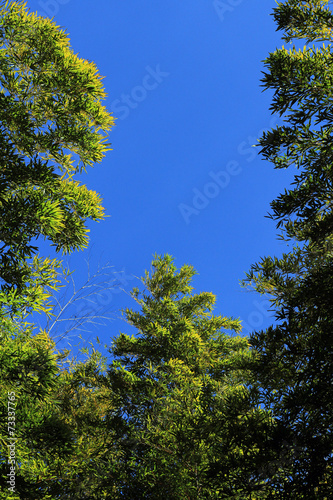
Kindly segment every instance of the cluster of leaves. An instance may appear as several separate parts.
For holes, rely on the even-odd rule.
[[[193,294],[190,283],[195,273],[192,267],[185,265],[178,272],[171,257],[155,257],[152,264],[153,272],[142,279],[144,290],[134,289],[132,293],[141,310],[126,309],[125,313],[127,321],[138,329],[138,336],[118,335],[110,350],[113,360],[109,362],[93,349],[87,352],[87,361],[68,360],[65,354],[53,354],[52,345],[47,345],[37,361],[36,346],[40,349],[49,339],[45,332],[32,338],[27,328],[16,339],[9,335],[3,355],[12,361],[5,363],[6,370],[0,375],[5,382],[3,400],[10,388],[17,394],[18,434],[17,460],[20,464],[17,474],[17,499],[60,498],[181,498],[268,498],[262,471],[268,458],[272,459],[267,440],[275,427],[269,411],[261,409],[259,392],[249,389],[253,382],[251,372],[245,368],[253,359],[247,339],[239,335],[240,323],[235,319],[212,315],[215,298],[211,293]],[[3,455],[2,472],[5,478],[7,463]],[[17,357],[9,357],[12,349],[17,349]],[[1,434],[6,437],[6,417]]]
[[[0,461],[1,486],[0,498],[25,499],[88,498],[104,498],[102,489],[95,495],[96,481],[90,481],[102,464],[101,457],[113,447],[112,433],[105,433],[103,419],[106,409],[105,389],[98,387],[98,374],[104,364],[100,354],[92,351],[86,361],[78,361],[72,360],[69,367],[64,361],[65,354],[56,353],[53,343],[45,331],[33,336],[27,326],[24,331],[13,328],[11,323],[11,328],[1,339],[1,404],[1,414],[0,437],[1,442]],[[15,452],[16,470],[14,491],[9,490],[8,477],[8,445],[15,442]],[[10,440],[7,419],[8,410],[7,406],[8,394],[15,394],[14,404],[9,409],[15,408],[15,440]]]
[[[124,452],[123,461],[118,466],[125,479],[122,493],[128,498],[241,498],[264,490],[253,481],[253,472],[260,467],[259,449],[264,450],[265,438],[273,424],[269,412],[261,410],[249,388],[252,375],[242,368],[252,358],[247,339],[237,334],[232,337],[226,330],[240,331],[239,320],[211,315],[215,299],[211,293],[192,294],[191,279],[195,273],[192,267],[185,265],[178,272],[170,256],[156,257],[152,263],[153,271],[151,277],[148,272],[143,280],[145,291],[134,289],[132,294],[140,307],[140,311],[126,309],[126,320],[138,330],[138,336],[119,335],[114,341],[111,352],[117,358],[109,367],[107,378],[113,391],[114,410],[108,414],[107,422],[110,429],[115,429],[120,421],[118,444]]]
[[[274,488],[280,498],[331,498],[333,493],[333,405],[333,346],[332,341],[333,323],[332,306],[333,284],[332,236],[333,220],[333,157],[332,140],[333,122],[332,65],[333,15],[327,6],[330,2],[321,0],[301,1],[289,0],[274,9],[274,17],[287,42],[305,38],[307,45],[301,50],[282,48],[269,55],[265,62],[268,71],[264,74],[263,86],[274,91],[272,110],[283,116],[287,125],[273,129],[262,136],[260,143],[262,155],[278,168],[294,167],[299,170],[295,176],[292,189],[287,190],[272,203],[272,217],[282,231],[281,238],[295,242],[293,251],[278,258],[266,257],[252,267],[246,282],[251,283],[258,292],[269,294],[276,313],[277,325],[251,335],[250,344],[258,353],[253,369],[265,395],[265,404],[271,408],[279,431],[275,445],[284,453],[296,449],[289,466],[275,483]],[[324,41],[330,43],[320,45]]]
[[[17,289],[23,308],[33,307],[46,271],[49,283],[54,283],[55,267],[53,262],[31,260],[38,250],[36,239],[41,236],[47,239],[55,246],[57,251],[69,252],[87,246],[86,219],[99,220],[103,218],[104,211],[99,195],[73,179],[75,173],[101,160],[108,149],[105,139],[105,133],[113,125],[113,119],[100,102],[106,96],[95,64],[77,57],[71,49],[67,35],[50,20],[28,12],[24,3],[7,1],[0,4],[0,176],[0,283],[3,291]]]
[[[87,220],[102,220],[104,212],[99,195],[78,182],[74,175],[101,160],[109,148],[105,141],[107,132],[115,122],[102,104],[105,94],[100,76],[95,65],[78,57],[71,49],[67,35],[52,21],[29,12],[23,2],[0,1],[0,302],[0,389],[1,393],[0,456],[1,483],[0,498],[57,498],[64,493],[66,498],[67,483],[71,483],[72,498],[77,498],[75,491],[83,487],[77,477],[78,463],[89,469],[89,458],[98,449],[99,441],[90,435],[91,449],[81,443],[74,431],[79,424],[79,418],[74,411],[74,400],[78,399],[77,407],[86,406],[86,414],[92,414],[92,404],[96,410],[97,392],[87,380],[92,378],[92,365],[100,362],[91,355],[88,364],[76,363],[73,371],[61,365],[61,357],[46,331],[38,331],[26,321],[28,314],[35,311],[49,313],[51,307],[48,300],[66,275],[60,260],[38,257],[38,238],[47,239],[58,251],[69,252],[87,246]],[[8,393],[15,394],[15,442],[16,488],[14,492],[9,490],[8,481]],[[66,415],[62,410],[66,401],[72,401],[72,410]],[[91,428],[95,424],[91,416]]]

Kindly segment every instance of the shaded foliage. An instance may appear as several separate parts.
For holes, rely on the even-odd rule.
[[[252,267],[247,279],[258,292],[269,294],[276,313],[277,325],[253,334],[249,342],[260,353],[253,368],[265,392],[265,404],[271,407],[279,429],[275,446],[287,454],[292,450],[290,464],[275,481],[275,490],[281,498],[331,498],[332,492],[333,438],[333,406],[333,353],[332,334],[333,328],[332,301],[333,291],[332,230],[333,226],[332,191],[332,49],[331,45],[319,45],[320,41],[332,41],[333,16],[328,7],[329,1],[313,0],[309,2],[289,0],[275,8],[274,17],[287,42],[303,38],[316,44],[298,50],[294,47],[278,49],[266,59],[265,64],[268,70],[263,79],[264,88],[273,90],[272,111],[281,115],[287,124],[264,133],[260,141],[261,153],[278,168],[295,168],[299,170],[295,176],[292,189],[287,190],[271,203],[272,217],[282,231],[281,238],[294,241],[294,249],[280,258],[266,257]]]

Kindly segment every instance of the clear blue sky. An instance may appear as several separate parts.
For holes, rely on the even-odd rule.
[[[125,279],[124,287],[128,291],[138,283],[130,275],[141,276],[150,265],[154,253],[174,255],[178,267],[185,263],[192,264],[198,272],[193,284],[197,291],[210,291],[217,295],[216,313],[241,318],[244,323],[244,335],[252,329],[266,327],[270,322],[265,309],[267,302],[256,294],[243,291],[238,284],[252,264],[265,255],[280,255],[284,246],[277,240],[274,222],[266,218],[270,203],[292,180],[292,172],[274,170],[271,164],[262,160],[252,146],[263,131],[279,122],[269,112],[271,94],[262,92],[260,81],[264,58],[282,44],[271,14],[275,0],[228,0],[217,2],[210,0],[170,0],[166,2],[155,0],[27,0],[30,10],[50,16],[68,32],[75,53],[96,63],[102,75],[108,96],[106,105],[118,119],[110,137],[113,149],[101,164],[90,170],[82,179],[88,187],[101,193],[109,218],[98,224],[91,224],[91,244],[89,250],[72,256],[71,263],[78,285],[87,277],[86,257],[90,255],[92,270],[99,264],[109,262]],[[105,295],[100,305],[115,312],[118,308],[132,305],[131,298],[122,292]],[[116,319],[92,333],[107,342],[120,331],[131,331],[125,324]]]

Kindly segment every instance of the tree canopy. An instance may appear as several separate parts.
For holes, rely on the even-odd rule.
[[[71,49],[68,37],[53,21],[28,12],[23,2],[1,2],[0,21],[0,145],[1,149],[0,206],[0,238],[1,242],[0,275],[2,292],[11,293],[11,303],[10,308],[2,293],[2,314],[13,308],[17,311],[20,307],[37,309],[42,306],[38,298],[46,284],[56,284],[57,262],[35,256],[38,249],[37,241],[41,236],[50,241],[57,251],[68,252],[85,247],[88,241],[86,223],[87,219],[102,220],[104,212],[100,196],[74,178],[74,174],[101,160],[108,149],[105,133],[114,123],[113,118],[101,103],[106,95],[95,64],[80,58]]]
[[[333,497],[333,340],[332,168],[333,163],[332,64],[333,17],[327,0],[288,0],[278,3],[272,14],[289,48],[276,49],[264,62],[263,88],[273,92],[271,111],[283,117],[284,124],[264,133],[259,142],[262,156],[277,168],[292,168],[296,171],[293,185],[271,202],[271,215],[282,238],[291,242],[291,251],[279,257],[267,256],[252,266],[243,284],[270,298],[275,324],[244,338],[239,320],[214,314],[215,294],[193,291],[194,268],[186,264],[177,268],[171,255],[155,255],[151,267],[131,294],[135,306],[123,310],[126,321],[137,330],[135,334],[120,333],[107,348],[108,355],[103,356],[96,346],[82,350],[86,359],[71,358],[69,351],[58,351],[48,332],[28,322],[30,311],[50,312],[49,297],[59,288],[64,272],[58,259],[38,256],[38,238],[44,237],[60,252],[69,252],[87,246],[87,220],[101,220],[104,212],[99,195],[80,183],[74,176],[102,159],[107,150],[106,135],[114,120],[102,104],[105,94],[96,66],[74,55],[67,36],[53,21],[30,13],[22,2],[1,2],[0,23],[0,241],[0,412],[0,498],[18,500],[55,499],[268,499],[328,499]],[[15,487],[8,488],[8,470],[14,470]],[[305,47],[297,47],[304,38]]]
[[[53,21],[29,12],[23,2],[1,1],[0,6],[0,217],[0,276],[1,438],[1,498],[57,498],[57,491],[39,486],[46,476],[46,465],[52,455],[55,471],[64,466],[68,453],[73,447],[73,431],[60,412],[58,400],[66,370],[61,370],[61,356],[46,331],[37,332],[35,326],[27,321],[31,311],[50,312],[49,297],[59,286],[65,274],[60,260],[38,255],[38,238],[47,239],[58,252],[68,252],[85,247],[88,242],[86,220],[102,220],[104,213],[100,196],[75,179],[76,174],[102,160],[109,146],[106,142],[106,133],[115,121],[102,104],[105,92],[95,64],[79,58],[71,49],[68,37]],[[14,469],[16,473],[16,490],[9,490],[8,477],[10,461],[8,442],[15,442]]]
[[[291,454],[290,466],[276,479],[275,487],[279,494],[293,497],[304,494],[304,498],[330,498],[332,494],[333,427],[332,410],[333,347],[332,342],[333,311],[332,304],[333,283],[332,278],[332,223],[333,219],[332,200],[332,87],[331,44],[319,43],[332,41],[333,16],[326,1],[313,0],[308,2],[290,0],[274,8],[274,17],[285,41],[290,42],[305,38],[306,44],[301,50],[295,47],[279,49],[269,55],[265,62],[267,70],[262,81],[265,89],[273,89],[272,111],[283,116],[286,124],[263,134],[260,141],[261,153],[278,168],[297,168],[292,189],[288,189],[272,202],[272,218],[282,231],[281,238],[293,241],[294,249],[280,258],[266,257],[251,268],[248,279],[260,293],[269,293],[276,313],[277,324],[264,331],[253,333],[250,342],[259,354],[255,369],[266,396],[266,404],[273,408],[273,414],[280,428],[279,445],[286,453],[286,445]]]
[[[258,453],[272,424],[269,412],[261,409],[255,396],[248,387],[251,382],[251,374],[242,368],[251,357],[247,338],[239,336],[240,322],[231,318],[212,315],[215,295],[205,292],[193,295],[191,281],[196,271],[186,264],[178,271],[169,255],[154,257],[151,274],[147,272],[143,280],[144,290],[134,289],[132,295],[141,310],[126,309],[126,320],[137,329],[138,335],[120,334],[114,341],[111,352],[115,358],[108,371],[108,380],[113,392],[114,408],[107,418],[109,429],[119,428],[118,446],[123,450],[123,460],[117,466],[125,475],[120,492],[127,498],[240,498],[253,492],[262,492],[262,487],[253,481],[253,474],[260,466],[262,459]]]

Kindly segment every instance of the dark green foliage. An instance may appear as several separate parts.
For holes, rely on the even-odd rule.
[[[252,267],[247,280],[261,293],[269,294],[276,313],[277,325],[264,331],[253,333],[250,342],[259,354],[253,369],[264,391],[266,405],[272,409],[278,427],[274,445],[280,455],[290,456],[288,463],[274,479],[274,488],[279,498],[332,498],[333,432],[333,264],[332,241],[333,219],[333,151],[332,146],[333,116],[332,111],[333,99],[332,46],[317,45],[300,50],[283,48],[272,53],[265,62],[268,71],[263,78],[263,86],[274,91],[272,109],[284,117],[286,125],[265,133],[260,140],[262,154],[278,168],[295,168],[299,170],[295,175],[294,186],[272,202],[272,217],[282,231],[282,238],[294,240],[294,249],[280,258],[267,257]],[[326,1],[315,0],[296,2],[291,0],[279,4],[274,13],[279,29],[284,31],[286,41],[301,38],[316,42],[332,39],[333,18]]]

